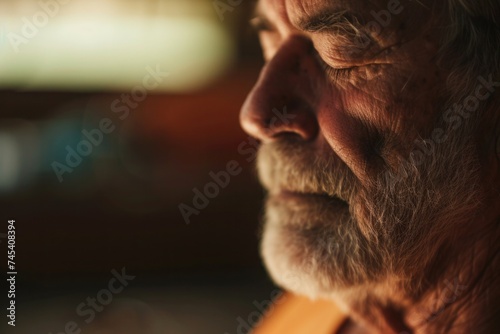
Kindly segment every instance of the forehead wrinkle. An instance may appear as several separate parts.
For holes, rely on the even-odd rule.
[[[295,27],[299,28],[303,26],[304,22],[308,21],[311,17],[315,16],[319,12],[324,12],[324,10],[319,10],[316,8],[320,8],[320,3],[326,1],[322,0],[317,1],[311,0],[313,1],[290,0],[291,4],[287,8],[287,12],[289,13],[289,17],[291,17],[290,23]]]
[[[354,13],[353,9],[361,9],[361,7],[368,5],[371,0],[362,4],[358,2],[354,3],[344,0],[259,0],[256,9],[256,16],[267,22],[271,23],[274,28],[282,33],[286,31],[294,30],[304,32],[313,32],[318,31],[343,21],[344,25],[347,23],[355,23],[359,16],[349,15]],[[311,26],[315,29],[308,29],[307,26]],[[322,29],[314,28],[316,26]],[[307,29],[302,29],[306,26]]]
[[[363,21],[361,15],[354,9],[361,9],[359,3],[357,4],[340,0],[329,1],[323,0],[314,0],[310,1],[298,0],[291,0],[290,10],[289,15],[291,20],[291,24],[298,29],[308,32],[317,32],[333,28],[338,25],[346,25],[350,24],[354,26],[359,25],[360,21]]]

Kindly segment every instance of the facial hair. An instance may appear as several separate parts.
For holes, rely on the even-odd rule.
[[[328,158],[321,157],[304,142],[284,137],[261,147],[258,157],[258,169],[261,182],[269,192],[266,203],[261,250],[268,271],[277,284],[291,291],[312,297],[325,297],[374,285],[378,282],[399,281],[418,286],[424,275],[435,263],[439,254],[457,239],[478,209],[481,199],[479,188],[479,165],[473,143],[474,125],[470,122],[455,130],[442,120],[433,127],[443,129],[448,138],[443,143],[425,142],[432,150],[417,161],[415,151],[409,152],[407,160],[402,154],[397,159],[402,162],[397,170],[386,167],[377,174],[370,185],[362,185],[348,167],[334,155]],[[302,194],[299,196],[286,196],[287,193]]]

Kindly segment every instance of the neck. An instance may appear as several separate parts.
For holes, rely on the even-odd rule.
[[[498,275],[500,268],[500,260],[498,246],[491,246],[497,248],[493,251],[486,251],[481,255],[479,249],[471,249],[469,255],[463,257],[458,261],[456,269],[443,280],[419,303],[417,308],[410,308],[405,320],[414,333],[479,333],[492,333],[499,328],[498,318],[500,306],[499,300],[500,294],[499,286],[500,282]],[[474,257],[483,257],[478,260]]]
[[[455,254],[453,264],[438,278],[431,282],[427,282],[432,275],[427,274],[410,288],[404,287],[396,283],[388,284],[384,288],[378,287],[372,288],[360,302],[359,298],[356,303],[349,306],[352,310],[355,327],[363,326],[368,333],[392,334],[455,333],[492,333],[500,328],[500,270],[499,219],[495,225],[494,231],[485,231],[480,241],[472,242],[461,240],[456,244],[457,248],[449,254]],[[405,291],[417,291],[421,292],[411,296]]]

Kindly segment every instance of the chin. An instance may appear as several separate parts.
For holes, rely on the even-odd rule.
[[[382,270],[379,259],[374,258],[374,252],[370,252],[368,243],[357,226],[349,210],[349,206],[332,199],[303,196],[291,198],[287,196],[271,196],[267,199],[266,208],[266,213],[261,246],[261,253],[265,264],[273,280],[280,286],[289,291],[312,298],[333,298],[366,285],[373,281]]]

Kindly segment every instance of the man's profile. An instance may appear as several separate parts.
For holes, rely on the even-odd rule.
[[[500,330],[499,284],[500,162],[500,4],[499,0],[260,0],[252,23],[258,31],[266,63],[241,112],[241,122],[244,129],[261,142],[257,163],[260,181],[268,192],[262,239],[262,256],[270,274],[277,284],[297,295],[333,301],[346,312],[348,319],[337,333],[494,333]],[[273,115],[272,110],[285,108],[293,116],[283,123]]]

